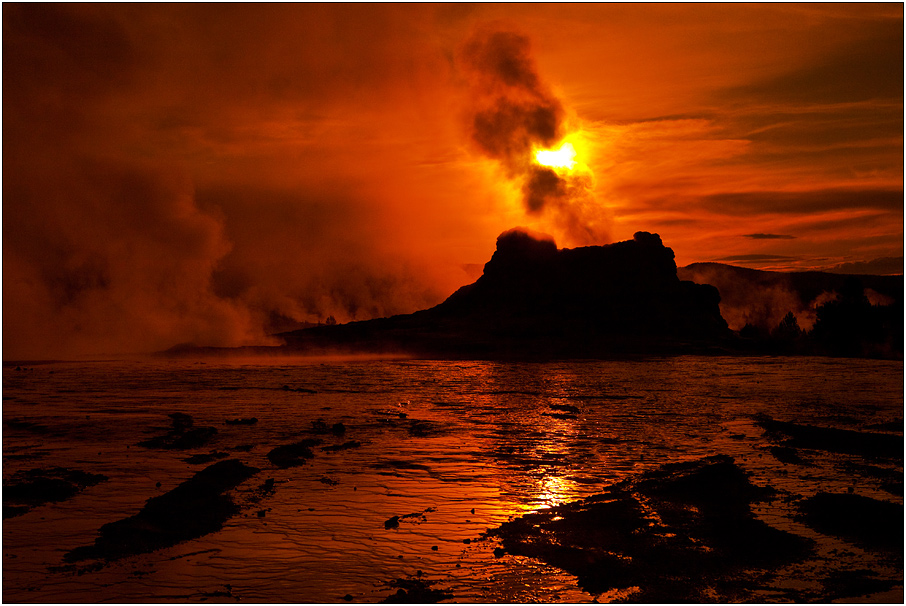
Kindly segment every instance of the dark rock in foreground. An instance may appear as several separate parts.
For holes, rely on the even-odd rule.
[[[295,443],[279,446],[271,450],[267,455],[268,459],[276,466],[280,468],[285,468],[304,465],[306,460],[314,457],[314,454],[309,447],[322,443],[321,439],[313,439],[309,438]]]
[[[802,518],[807,524],[824,533],[834,535],[869,548],[878,548],[898,552],[901,560],[903,552],[904,510],[902,505],[853,494],[833,494],[821,492],[799,504]]]
[[[213,427],[193,427],[194,421],[190,415],[178,412],[168,415],[172,421],[172,427],[166,434],[148,439],[138,443],[138,445],[148,448],[172,450],[183,450],[201,447],[209,442],[217,433],[217,429]]]
[[[776,420],[764,415],[757,417],[757,423],[774,439],[781,442],[784,447],[810,449],[849,454],[870,458],[902,459],[904,448],[904,437],[898,435],[820,427]]]
[[[92,474],[78,470],[57,467],[48,469],[33,469],[16,474],[9,483],[3,483],[3,519],[24,514],[33,508],[47,503],[67,500],[85,488],[96,485],[109,479],[101,474]]]
[[[103,525],[94,545],[79,547],[65,554],[65,560],[71,562],[93,559],[113,560],[164,548],[220,530],[224,522],[240,510],[228,495],[224,494],[258,472],[258,469],[245,465],[235,458],[216,463],[197,473],[191,478],[165,494],[149,499],[141,510],[136,515]]]
[[[258,419],[255,417],[249,418],[241,418],[229,419],[225,421],[225,424],[230,425],[252,425],[257,423]]]
[[[415,604],[436,603],[444,600],[453,599],[454,596],[442,590],[432,588],[435,582],[430,581],[418,578],[411,579],[397,579],[389,583],[390,586],[398,588],[396,593],[392,594],[385,599],[382,603],[406,603]]]
[[[849,598],[853,596],[865,596],[888,591],[899,585],[902,585],[902,580],[898,582],[876,578],[876,573],[867,569],[857,569],[855,570],[842,570],[833,572],[827,578],[820,580],[828,595]],[[851,599],[847,602],[856,602]]]
[[[637,602],[736,601],[751,599],[749,588],[757,585],[758,571],[794,561],[812,551],[810,541],[767,525],[753,517],[749,503],[770,497],[772,490],[755,487],[730,457],[717,456],[690,463],[669,465],[634,482],[623,482],[594,497],[525,515],[488,532],[488,536],[500,539],[507,553],[536,558],[576,575],[582,589],[592,593],[636,587],[640,590],[627,598]]]

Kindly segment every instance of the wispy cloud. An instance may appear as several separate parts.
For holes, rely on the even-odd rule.
[[[760,254],[745,254],[743,255],[736,255],[718,258],[717,261],[734,262],[764,262],[787,261],[795,259],[796,257],[780,255]]]
[[[750,234],[744,234],[744,237],[759,240],[787,239],[795,239],[795,236],[789,235],[780,234],[760,233],[754,233]]]

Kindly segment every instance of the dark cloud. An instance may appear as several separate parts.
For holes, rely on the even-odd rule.
[[[744,234],[744,237],[754,239],[794,239],[797,237],[790,235],[777,234],[763,233],[754,233],[752,234]]]
[[[97,95],[127,80],[140,59],[124,27],[114,18],[103,10],[90,5],[45,3],[32,5],[25,4],[5,6],[3,10],[4,24],[4,78],[18,79],[39,76],[33,84],[46,89],[55,89],[61,93],[85,95]]]
[[[530,43],[527,37],[512,32],[495,31],[479,33],[466,44],[463,53],[463,64],[473,76],[477,102],[472,123],[472,137],[485,154],[500,161],[513,176],[523,173],[531,162],[533,149],[550,147],[563,136],[563,121],[565,113],[561,103],[541,81],[530,53]]]
[[[560,123],[562,116],[562,110],[556,102],[550,103],[545,100],[524,102],[500,99],[494,107],[477,111],[473,123],[473,137],[475,141],[486,154],[502,162],[510,171],[518,172],[530,158],[534,147],[546,148],[554,144],[562,135]]]
[[[530,53],[530,43],[527,37],[512,32],[496,31],[487,35],[477,36],[465,45],[464,55],[467,62],[475,69],[490,79],[493,84],[500,83],[508,87],[523,91],[532,96],[543,99],[549,95],[542,89],[535,65]]]
[[[713,102],[724,108],[720,128],[726,137],[746,140],[751,143],[741,161],[767,172],[784,165],[821,168],[820,180],[851,180],[854,174],[897,177],[903,161],[903,20],[901,10],[899,16],[864,13],[849,22],[830,20],[832,27],[841,27],[841,34],[812,45],[808,55],[796,55],[796,42],[791,40],[789,68],[744,85],[721,90],[715,93]]]
[[[851,182],[854,175],[871,175],[890,184],[898,177],[903,160],[903,108],[901,98],[819,106],[804,104],[797,106],[758,104],[728,114],[722,121],[721,132],[729,139],[745,140],[749,143],[745,152],[737,161],[768,174],[783,166],[798,166],[800,171],[818,171],[813,180],[817,183],[838,181]]]
[[[567,185],[566,180],[559,177],[552,169],[541,166],[534,166],[528,169],[526,178],[523,185],[523,192],[525,199],[525,203],[529,211],[536,212],[541,211],[549,199],[559,199],[567,194]]]
[[[904,67],[903,60],[903,23],[901,14],[900,19],[882,19],[864,28],[861,35],[843,47],[837,48],[805,64],[778,76],[773,76],[755,83],[724,91],[725,99],[749,103],[754,101],[796,103],[850,103],[878,99],[902,100]]]
[[[731,134],[743,135],[748,140],[759,146],[755,153],[770,153],[769,145],[778,146],[773,153],[778,153],[785,146],[791,146],[801,153],[829,153],[835,149],[854,147],[887,147],[893,145],[891,134],[902,130],[903,119],[902,106],[898,100],[890,99],[885,101],[873,100],[857,104],[841,104],[818,107],[802,106],[758,106],[749,109],[743,114],[731,114],[726,117]]]
[[[890,213],[878,212],[869,213],[846,218],[846,226],[859,229],[880,228],[890,230],[887,235],[896,233],[896,228],[903,218],[894,219]],[[830,232],[839,231],[841,227],[840,219],[832,219],[808,220],[804,218],[797,226],[803,233],[802,237],[805,238],[805,233],[816,232]]]
[[[724,257],[717,259],[717,261],[736,262],[760,262],[783,261],[788,261],[796,259],[798,257],[764,254],[744,254]]]
[[[902,212],[903,200],[903,189],[875,189],[863,190],[840,189],[813,190],[800,192],[764,191],[714,194],[700,198],[698,202],[703,209],[730,215],[748,215],[762,213],[797,214],[857,209],[867,209]]]

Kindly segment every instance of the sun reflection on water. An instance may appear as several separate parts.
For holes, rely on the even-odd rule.
[[[552,507],[563,503],[573,499],[577,491],[577,484],[573,481],[562,476],[554,475],[545,475],[536,483],[536,500],[542,504],[542,508]]]

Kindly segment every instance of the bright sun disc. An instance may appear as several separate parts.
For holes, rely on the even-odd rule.
[[[564,142],[558,150],[539,150],[535,152],[535,159],[539,164],[556,168],[561,168],[572,169],[576,164],[574,159],[577,154],[572,144],[568,142]]]

